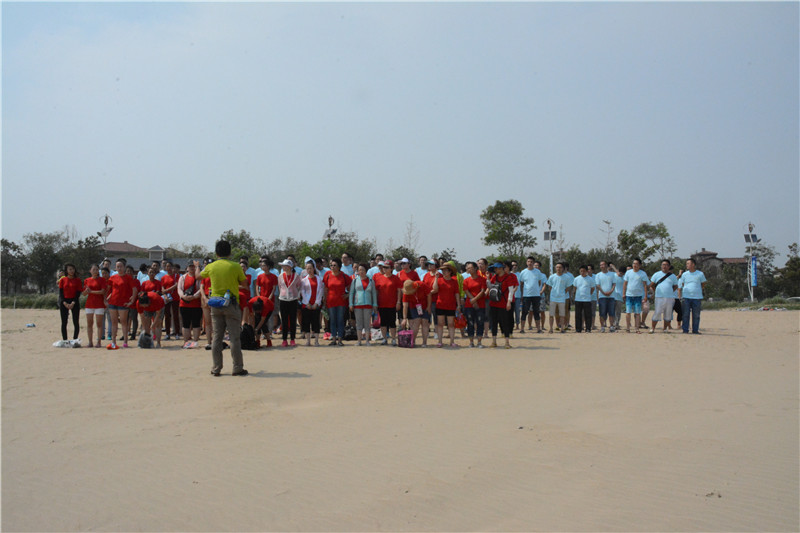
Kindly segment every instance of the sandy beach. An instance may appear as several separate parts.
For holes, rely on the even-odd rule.
[[[515,336],[512,350],[366,347],[271,349],[243,353],[249,377],[232,377],[228,351],[222,377],[210,377],[211,352],[181,349],[177,340],[161,350],[58,349],[51,344],[60,338],[57,311],[3,309],[2,314],[2,529],[13,531],[799,531],[799,490],[798,369],[800,312],[703,312],[702,334],[529,334]]]

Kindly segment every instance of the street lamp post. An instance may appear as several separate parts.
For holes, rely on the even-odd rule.
[[[99,219],[104,221],[104,229],[96,234],[103,239],[103,244],[104,258],[107,257],[107,249],[106,245],[108,236],[113,229],[113,227],[109,227],[109,223],[113,220],[111,218],[107,213]]]
[[[757,259],[753,252],[753,246],[761,241],[753,232],[755,225],[750,221],[747,225],[748,233],[744,234],[744,239],[748,246],[747,271],[747,284],[749,292],[750,300],[752,303],[754,300],[754,287],[757,286]]]
[[[554,223],[553,219],[547,218],[548,232],[547,230],[544,235],[544,240],[549,241],[549,252],[550,258],[549,262],[550,274],[554,273],[553,266],[553,242],[556,238],[556,231],[551,231]]]

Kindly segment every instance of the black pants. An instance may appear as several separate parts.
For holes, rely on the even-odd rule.
[[[508,310],[504,308],[490,307],[490,317],[489,315],[491,333],[493,337],[497,337],[498,324],[505,338],[509,338],[513,329],[514,319],[514,309]]]
[[[132,339],[136,338],[136,334],[138,329],[138,312],[135,306],[128,309],[128,315],[131,321],[130,336],[131,340]]]
[[[592,302],[583,302],[575,301],[575,326],[576,332],[582,332],[585,324],[585,329],[590,332],[592,327]]]
[[[79,315],[80,307],[77,298],[65,298],[59,306],[61,318],[61,331],[63,340],[67,340],[67,325],[70,312],[72,313],[72,317],[74,332],[73,339],[77,339],[80,331]],[[71,303],[76,302],[71,310],[64,307],[64,303]]]
[[[301,332],[308,333],[308,332],[319,333],[320,331],[320,320],[321,308],[311,309],[304,307],[302,309],[302,317]]]
[[[296,336],[296,328],[298,304],[298,300],[285,301],[280,299],[280,313],[282,325],[282,338],[285,342],[288,336],[291,340],[295,340]]]

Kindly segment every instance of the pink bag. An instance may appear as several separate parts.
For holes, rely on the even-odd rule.
[[[397,332],[398,340],[398,346],[406,348],[414,348],[413,334],[413,330],[401,330]]]

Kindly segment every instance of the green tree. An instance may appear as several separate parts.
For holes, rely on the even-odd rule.
[[[416,263],[416,259],[417,255],[415,250],[407,248],[407,247],[402,245],[395,248],[388,253],[389,257],[396,261],[403,258],[407,258],[411,261],[412,265]]]
[[[255,256],[257,258],[267,247],[266,243],[261,238],[253,237],[247,230],[240,230],[235,233],[233,229],[229,229],[221,234],[219,240],[227,240],[231,245],[232,252],[231,257],[235,259],[244,255],[249,256],[252,261]]]
[[[480,215],[485,234],[482,242],[488,246],[497,245],[500,255],[511,257],[523,256],[526,249],[533,248],[536,244],[536,239],[532,233],[536,226],[533,218],[523,216],[524,208],[520,202],[514,199],[505,201],[496,201],[494,205],[487,207]]]
[[[103,259],[103,246],[98,236],[90,236],[84,239],[72,240],[64,243],[58,253],[63,263],[73,263],[81,276],[88,275],[91,264],[97,264]]]
[[[16,243],[3,238],[2,241],[2,256],[0,259],[1,276],[3,281],[3,292],[6,294],[17,293],[26,282],[28,277],[27,258],[24,253],[22,247]]]
[[[175,252],[177,256],[183,256],[193,258],[213,257],[213,251],[206,246],[201,244],[173,243],[167,246],[167,250],[171,250]]]
[[[800,296],[800,256],[797,242],[789,245],[789,253],[787,261],[784,267],[780,271],[781,276],[780,283],[781,292],[787,297]]]
[[[652,258],[659,261],[663,259],[671,259],[677,248],[674,240],[663,222],[654,223],[646,222],[638,225],[629,232],[625,230],[621,230],[618,235],[617,242],[620,258],[629,264],[635,257],[639,257],[644,264]]]
[[[30,278],[35,284],[42,295],[56,287],[56,273],[63,264],[59,252],[64,239],[63,232],[42,233],[36,232],[23,235],[24,247],[28,260],[27,264],[29,268]]]

